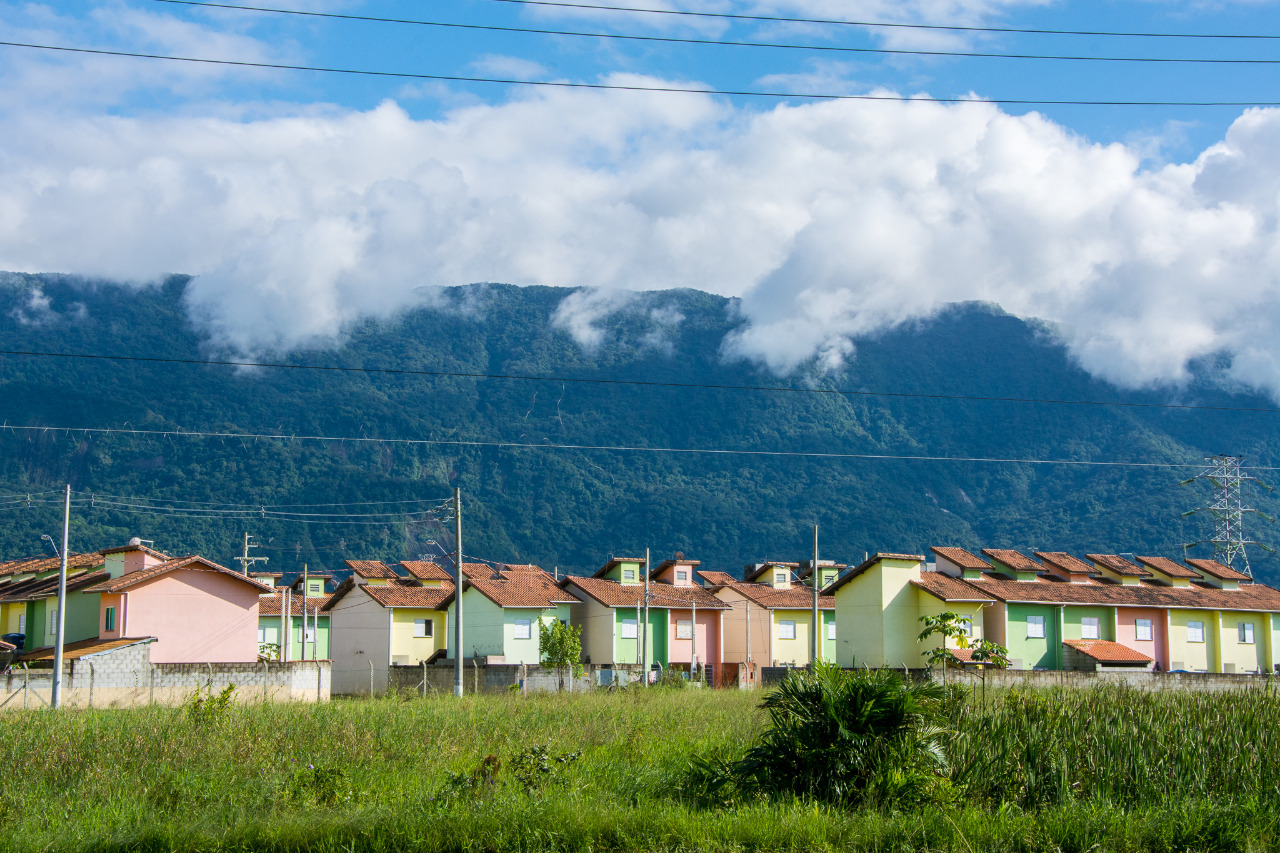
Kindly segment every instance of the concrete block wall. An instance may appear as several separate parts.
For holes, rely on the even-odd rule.
[[[1109,684],[1118,684],[1145,690],[1172,690],[1198,692],[1220,692],[1234,690],[1267,689],[1277,676],[1209,673],[1162,673],[1143,670],[1090,672],[1082,671],[1041,671],[989,670],[986,676],[987,688],[1088,687]],[[946,674],[946,683],[981,688],[983,678],[977,671],[949,669]],[[940,678],[940,673],[934,673],[933,678]]]

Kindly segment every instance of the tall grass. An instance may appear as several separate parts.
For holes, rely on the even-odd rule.
[[[1196,850],[1266,849],[1280,844],[1279,698],[1264,692],[1215,695],[1149,694],[1120,690],[1002,694],[982,709],[952,697],[952,777],[966,799],[954,808],[845,810],[799,798],[755,799],[707,810],[686,795],[687,772],[695,756],[744,754],[764,733],[760,696],[732,691],[656,690],[647,692],[378,699],[311,705],[235,705],[210,715],[175,709],[29,711],[6,714],[0,757],[6,770],[0,801],[0,850],[433,850],[865,850],[869,851]],[[511,762],[537,744],[553,757],[581,751],[539,784],[519,782]]]

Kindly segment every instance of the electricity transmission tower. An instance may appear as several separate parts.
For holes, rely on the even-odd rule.
[[[1213,544],[1213,559],[1234,568],[1233,562],[1238,556],[1243,562],[1242,572],[1252,578],[1246,546],[1255,545],[1271,553],[1273,549],[1257,541],[1245,538],[1243,518],[1248,513],[1255,513],[1269,522],[1274,520],[1255,508],[1245,505],[1243,499],[1243,485],[1251,481],[1271,492],[1271,488],[1241,467],[1242,457],[1220,455],[1205,457],[1207,466],[1199,475],[1182,482],[1187,485],[1200,480],[1208,480],[1213,488],[1213,499],[1206,505],[1183,513],[1184,518],[1202,512],[1210,513],[1215,523],[1212,538],[1189,544]]]

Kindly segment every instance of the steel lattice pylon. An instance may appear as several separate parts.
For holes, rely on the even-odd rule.
[[[1248,513],[1256,513],[1270,521],[1269,517],[1252,507],[1244,505],[1242,488],[1246,482],[1253,482],[1265,488],[1270,488],[1242,468],[1242,457],[1219,455],[1206,457],[1207,467],[1197,476],[1185,481],[1184,485],[1207,479],[1213,486],[1213,498],[1209,504],[1182,514],[1188,516],[1203,512],[1210,514],[1214,520],[1214,530],[1211,538],[1201,542],[1214,545],[1213,559],[1241,571],[1252,578],[1246,545],[1257,545],[1267,550],[1267,546],[1245,537],[1243,518]],[[1232,565],[1238,557],[1243,563],[1243,569]]]

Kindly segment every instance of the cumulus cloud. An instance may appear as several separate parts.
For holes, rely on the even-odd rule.
[[[0,269],[67,272],[147,282],[168,271],[193,273],[189,307],[216,346],[248,353],[331,341],[356,318],[390,315],[419,300],[423,288],[486,281],[582,287],[557,310],[554,321],[586,348],[602,344],[602,320],[628,304],[629,292],[687,287],[740,297],[744,327],[723,343],[722,352],[784,374],[813,359],[830,369],[854,359],[857,336],[931,314],[954,300],[984,300],[1054,324],[1084,368],[1126,386],[1180,380],[1192,359],[1228,352],[1234,378],[1280,394],[1280,110],[1243,112],[1222,139],[1190,162],[1143,167],[1140,152],[1122,144],[1096,145],[1035,114],[1013,117],[991,104],[822,103],[745,109],[706,96],[551,89],[502,104],[462,106],[438,120],[415,120],[392,102],[368,111],[245,120],[51,117],[32,111],[10,117],[0,157]],[[655,329],[677,327],[677,318],[652,316]],[[653,83],[647,78],[618,75],[611,83]]]

